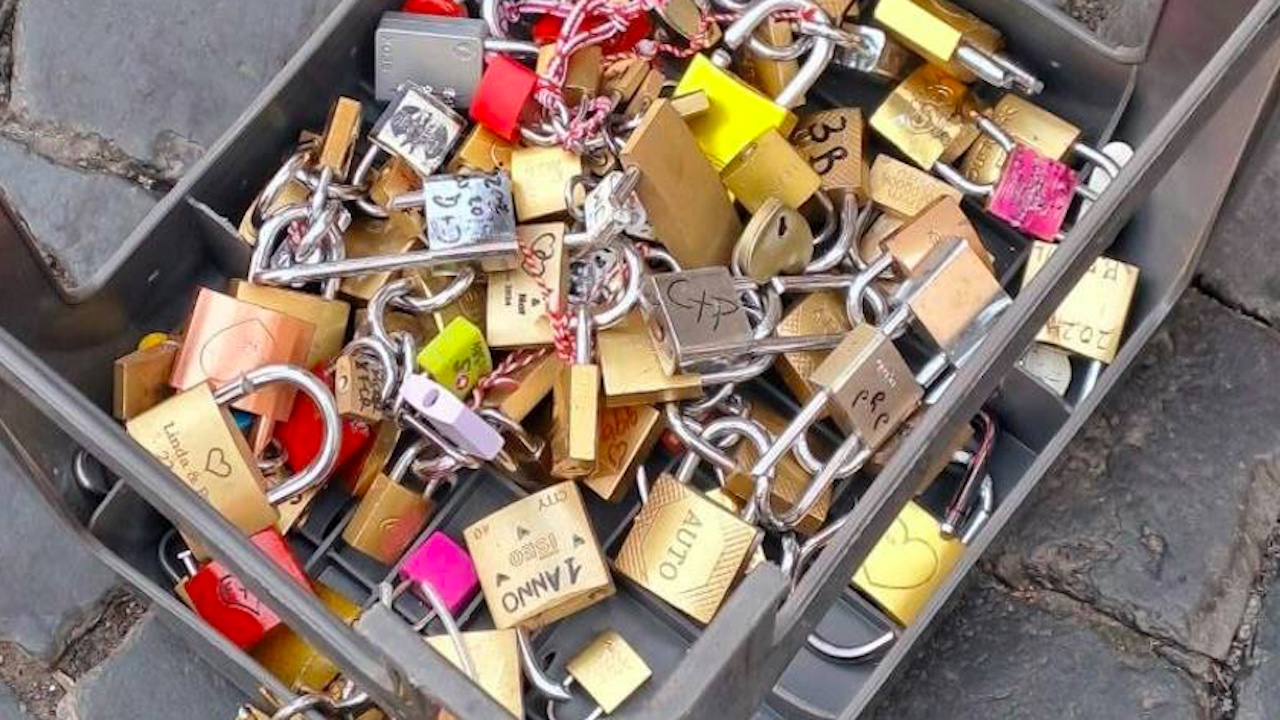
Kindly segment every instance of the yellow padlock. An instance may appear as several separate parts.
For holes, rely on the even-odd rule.
[[[693,58],[673,93],[677,97],[700,91],[704,92],[709,102],[708,110],[688,118],[687,123],[699,146],[717,170],[721,170],[741,151],[767,130],[775,130],[784,137],[788,137],[798,122],[796,116],[729,72],[716,66],[705,55],[697,54]]]

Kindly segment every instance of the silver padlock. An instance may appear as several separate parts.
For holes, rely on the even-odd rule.
[[[370,132],[370,140],[379,147],[400,158],[421,176],[431,176],[444,162],[449,153],[456,144],[466,124],[460,116],[424,88],[406,81]]]

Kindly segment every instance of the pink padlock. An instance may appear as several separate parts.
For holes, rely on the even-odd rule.
[[[478,578],[475,567],[470,557],[462,547],[446,534],[437,531],[433,533],[407,557],[399,572],[400,579],[411,583],[414,588],[428,583],[447,608],[450,614],[457,615],[475,596],[479,588]]]
[[[468,454],[487,460],[493,460],[502,449],[504,441],[500,433],[450,391],[423,374],[414,373],[406,376],[399,389],[399,399],[409,407],[438,433]]]
[[[1017,145],[1007,158],[1001,175],[987,203],[988,211],[1014,228],[1040,240],[1053,241],[1062,229],[1078,183],[1076,171],[1064,164],[1023,145]]]

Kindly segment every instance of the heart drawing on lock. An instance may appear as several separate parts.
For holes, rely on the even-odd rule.
[[[939,570],[940,562],[935,548],[923,539],[911,536],[908,525],[899,517],[886,532],[864,564],[861,572],[870,585],[891,590],[912,590],[926,585],[934,579]]]
[[[260,319],[250,318],[223,328],[209,337],[200,350],[199,357],[200,368],[208,378],[217,383],[228,382],[255,368],[267,363],[269,356],[275,348],[276,339]]]
[[[205,469],[209,473],[221,478],[226,478],[230,476],[233,470],[226,457],[225,451],[221,447],[216,447],[211,449],[207,455]]]

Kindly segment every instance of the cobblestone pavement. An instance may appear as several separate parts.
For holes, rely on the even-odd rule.
[[[1161,332],[1040,488],[877,715],[902,720],[939,717],[1022,719],[1056,717],[1262,720],[1280,716],[1280,592],[1268,597],[1280,559],[1280,441],[1273,430],[1280,411],[1280,264],[1274,263],[1280,162],[1280,123],[1272,123],[1256,145],[1228,201],[1199,277]],[[82,283],[165,191],[235,117],[329,10],[336,0],[260,2],[0,0],[0,187],[68,285]],[[66,532],[61,519],[17,477],[13,459],[0,451],[0,614],[0,719],[163,717],[176,705],[187,720],[230,718],[236,693],[193,657]]]

